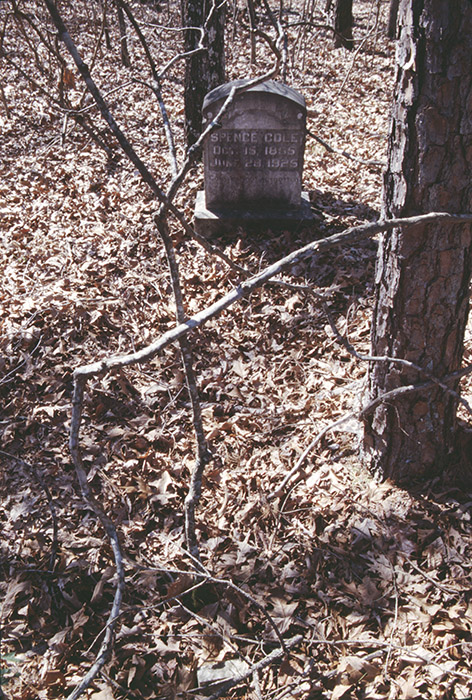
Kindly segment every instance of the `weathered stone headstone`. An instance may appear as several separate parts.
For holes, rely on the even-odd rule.
[[[212,132],[205,143],[203,156],[205,189],[198,193],[195,214],[196,228],[203,234],[212,234],[231,226],[258,223],[262,225],[284,227],[312,219],[308,195],[302,192],[302,178],[306,125],[306,107],[304,97],[295,90],[281,83],[268,81],[236,95],[228,110],[221,119],[221,127]],[[236,81],[221,86],[208,93],[203,104],[204,128],[215,118],[233,86],[243,84],[247,81]]]

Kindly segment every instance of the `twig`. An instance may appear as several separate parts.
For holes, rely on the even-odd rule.
[[[186,502],[187,544],[192,553],[198,557],[198,547],[195,532],[195,510],[199,501],[203,471],[210,458],[209,452],[204,433],[199,396],[193,369],[193,360],[191,351],[186,337],[182,337],[179,341],[189,394],[192,406],[193,421],[197,442],[198,454],[195,467],[192,474],[191,485]],[[152,88],[157,97],[163,119],[171,160],[173,176],[177,177],[178,167],[174,140],[161,90],[158,72],[145,38],[128,5],[125,0],[116,0],[119,6],[124,10],[140,41],[146,55],[154,81]],[[181,288],[179,271],[174,249],[168,228],[167,220],[163,215],[163,210],[170,200],[168,196],[166,201],[161,209],[161,213],[157,219],[158,229],[164,244],[171,278],[176,306],[178,323],[184,323],[186,319]]]
[[[235,591],[257,608],[265,618],[276,634],[282,650],[286,650],[286,643],[281,634],[276,623],[270,614],[261,603],[258,602],[252,595],[230,580],[216,577],[211,574],[202,563],[187,550],[183,550],[185,554],[189,556],[197,567],[197,571],[191,571],[166,567],[152,566],[144,566],[126,557],[126,562],[130,567],[142,572],[157,572],[171,574],[178,576],[189,576],[194,579],[200,578],[200,581],[179,593],[170,597],[166,597],[157,604],[145,607],[141,606],[131,606],[126,609],[153,610],[172,601],[176,601],[180,604],[180,597],[197,590],[205,584],[209,582],[219,586],[230,588]],[[241,639],[246,643],[260,644],[260,642],[250,639],[237,637],[233,635],[232,639]],[[193,616],[206,624],[209,624],[194,613],[189,611]],[[123,615],[126,611],[122,611],[119,616]],[[222,637],[219,632],[218,636]],[[105,629],[109,623],[103,628]]]
[[[433,379],[426,382],[417,384],[402,386],[382,394],[375,398],[361,410],[348,413],[339,419],[331,423],[320,431],[313,440],[307,447],[297,461],[295,465],[286,475],[275,491],[268,494],[267,499],[270,501],[282,494],[287,485],[295,475],[299,473],[306,458],[323,438],[327,434],[350,420],[355,419],[360,420],[373,411],[380,403],[392,400],[415,391],[421,391],[438,384],[438,380],[444,383],[448,381],[455,381],[472,372],[472,364],[467,367],[445,376],[441,380]]]
[[[221,632],[208,620],[202,617],[183,604],[182,601],[178,600],[178,605],[189,615],[203,626],[209,628],[213,632],[215,636],[221,640],[236,654],[248,664],[249,664],[249,659],[241,652],[237,646],[233,644],[229,635]]]
[[[390,660],[393,648],[393,640],[397,627],[398,623],[399,603],[399,593],[398,589],[395,569],[390,562],[390,566],[392,571],[392,580],[394,591],[394,617],[392,627],[389,638],[389,644],[384,664],[384,671],[383,669],[384,676],[387,676]]]
[[[0,379],[0,386],[4,384],[8,383],[12,380],[14,376],[26,363],[27,359],[25,358],[15,367]],[[40,336],[34,348],[30,351],[29,356],[31,357],[36,350],[39,346],[42,340],[42,336]]]
[[[300,696],[302,694],[292,692],[308,681],[309,682],[308,678],[312,673],[315,665],[313,659],[308,659],[308,668],[298,673],[298,678],[290,683],[286,684],[281,688],[276,688],[266,694],[265,700],[269,700],[269,698],[273,698],[275,700],[281,700],[285,697],[290,696],[291,698]],[[310,682],[310,690],[313,691],[313,686]]]
[[[335,148],[318,136],[311,131],[307,129],[306,133],[325,148],[328,152],[337,154],[342,156],[348,159],[364,165],[371,165],[381,167],[386,167],[386,162],[374,160],[367,160],[354,156],[343,150]]]
[[[223,579],[212,575],[204,565],[187,550],[183,550],[183,553],[191,559],[198,569],[191,573],[191,577],[204,579],[204,582],[209,582],[230,588],[238,593],[258,609],[265,618],[274,631],[282,649],[285,649],[285,642],[277,625],[270,614],[262,604],[260,603],[249,593],[229,579]],[[189,575],[190,571],[179,569],[172,569],[168,567],[150,566],[143,566],[131,560],[127,559],[127,563],[132,567],[140,571],[149,572],[163,572],[176,575]],[[186,593],[198,586],[191,586],[193,587],[183,592]],[[166,599],[164,602],[171,599]]]
[[[392,645],[390,642],[373,639],[356,639],[334,640],[318,639],[314,639],[306,640],[307,645],[324,645],[333,647],[342,646],[371,646],[383,648],[391,648],[397,651],[405,653],[419,660],[426,666],[431,665],[440,670],[442,674],[464,679],[470,683],[472,679],[470,675],[445,668],[433,660],[426,657],[422,653],[400,645]]]
[[[67,108],[62,105],[58,103],[57,105],[58,109],[62,111],[70,114],[74,116],[83,114],[94,109],[97,109],[98,107],[95,102],[79,108]],[[111,95],[124,89],[133,84],[134,84],[135,80],[131,79],[105,92],[103,95],[104,98],[108,98]],[[52,97],[49,99],[53,99]]]
[[[56,6],[52,0],[44,0],[56,28],[58,32],[59,38],[66,46],[76,65],[88,89],[95,101],[103,117],[118,141],[121,147],[130,160],[137,169],[143,179],[149,186],[160,201],[166,201],[166,196],[162,190],[158,185],[146,166],[136,153],[111,114],[98,88],[92,78],[88,67],[84,62],[66,28]]]
[[[151,87],[157,99],[161,113],[171,161],[172,174],[175,175],[178,170],[177,158],[173,133],[170,124],[166,107],[164,102],[160,83],[161,77],[158,73],[156,66],[146,40],[126,0],[115,0],[117,4],[126,14],[141,43],[150,67],[154,83]]]
[[[331,329],[337,339],[350,354],[357,359],[368,362],[383,363],[381,362],[396,364],[414,370],[419,373],[422,374],[452,396],[465,407],[468,412],[472,414],[472,408],[467,400],[465,399],[426,369],[408,360],[391,356],[381,356],[365,355],[358,353],[346,337],[342,336],[338,330],[327,304],[323,302],[322,306],[328,319]]]
[[[462,640],[462,641],[449,645],[446,647],[437,652],[434,656],[435,660],[437,660],[448,653],[450,650],[467,645],[472,645],[472,641],[470,641]],[[463,699],[466,700],[468,699]]]
[[[439,590],[449,595],[456,594],[460,591],[445,586],[440,583],[423,570],[416,564],[410,558],[404,551],[398,549],[397,553],[404,557],[410,566],[418,573],[431,583]]]
[[[235,584],[231,580],[225,579],[219,579],[211,575],[207,568],[202,564],[200,560],[195,558],[190,552],[185,552],[195,563],[199,565],[200,573],[199,575],[205,575],[206,579],[214,583],[219,583],[231,588],[239,593],[248,600],[262,613],[273,629],[280,643],[282,649],[286,651],[286,643],[282,636],[278,627],[272,617],[267,611],[264,606],[257,601],[253,596],[246,591]]]
[[[254,670],[252,676],[253,681],[254,693],[256,697],[256,700],[263,700],[260,683],[260,674],[259,670]]]
[[[181,54],[176,55],[171,59],[164,66],[159,73],[159,78],[161,79],[165,77],[165,75],[176,62],[180,60],[185,59],[189,57],[205,50],[203,43],[204,37],[204,27],[183,27],[178,30],[181,31],[194,30],[200,32],[199,42],[196,48],[189,51],[180,53]]]
[[[371,31],[366,34],[361,41],[356,49],[352,58],[352,62],[336,95],[334,100],[337,100],[344,89],[345,86],[348,81],[355,64],[357,57],[367,41],[372,35],[376,33],[377,27],[374,25]]]
[[[237,675],[232,679],[221,686],[218,691],[211,695],[209,700],[216,700],[229,691],[230,689],[252,677],[254,673],[257,673],[267,667],[278,661],[284,657],[288,650],[299,644],[303,641],[303,635],[297,635],[285,641],[285,650],[281,648],[275,650],[259,661],[251,666],[248,670]]]

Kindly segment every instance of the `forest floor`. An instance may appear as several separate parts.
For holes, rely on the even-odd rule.
[[[286,281],[313,286],[307,291],[270,284],[264,287],[190,335],[205,428],[215,456],[205,474],[196,523],[201,559],[211,576],[195,588],[194,566],[185,549],[183,507],[196,454],[191,414],[178,347],[170,346],[148,364],[97,377],[88,384],[81,441],[90,486],[116,525],[125,556],[126,586],[111,659],[86,692],[90,700],[209,697],[216,685],[204,688],[210,678],[231,678],[279,647],[268,613],[283,638],[303,637],[289,654],[224,695],[261,699],[462,699],[472,696],[471,487],[448,474],[412,491],[377,481],[364,470],[358,456],[363,427],[355,418],[329,434],[303,459],[299,476],[277,499],[270,497],[316,435],[333,422],[360,407],[367,367],[337,342],[319,295],[323,295],[340,332],[362,353],[369,349],[376,241],[318,254],[284,272]],[[175,325],[175,313],[164,249],[154,225],[157,203],[125,156],[111,158],[57,109],[39,88],[56,91],[57,71],[41,48],[34,59],[32,33],[7,16],[9,2],[0,5],[0,22],[6,24],[0,70],[4,98],[0,106],[0,368],[1,688],[8,700],[49,700],[68,696],[97,656],[117,582],[110,545],[99,521],[82,499],[68,447],[73,369],[102,358],[142,348]],[[355,52],[334,48],[326,30],[290,27],[287,83],[302,92],[307,101],[309,130],[330,144],[361,159],[385,161],[396,46],[384,36],[388,3],[364,1],[355,4]],[[380,217],[382,169],[335,154],[308,137],[303,178],[316,215],[313,228],[293,233],[236,231],[215,241],[232,259],[254,272],[307,242]],[[120,125],[164,189],[172,179],[162,121],[153,94],[131,79],[148,75],[141,49],[129,32],[130,70],[120,64],[115,16],[110,17],[111,49],[100,43],[93,74]],[[238,275],[204,250],[171,221],[188,315],[203,309],[237,285]],[[157,7],[136,0],[131,3],[160,66],[179,51],[178,2]],[[257,63],[250,65],[246,11],[228,12],[227,77],[232,79],[262,74],[272,61],[261,38],[257,40]],[[173,66],[162,85],[180,157],[184,158],[182,61]],[[64,16],[88,62],[95,41],[94,2],[75,2]],[[196,192],[203,187],[202,166],[194,166],[175,200],[191,221]],[[69,61],[66,97],[77,105],[83,89]],[[295,24],[303,15],[302,1],[293,0],[285,21]],[[21,4],[43,22],[44,5],[26,1]],[[313,2],[315,24],[325,22]],[[272,30],[260,9],[264,30]]]

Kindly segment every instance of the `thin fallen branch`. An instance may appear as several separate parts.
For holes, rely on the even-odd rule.
[[[233,644],[230,634],[219,631],[210,620],[204,618],[193,611],[185,605],[179,600],[177,600],[179,607],[187,613],[191,617],[197,621],[201,625],[208,628],[213,634],[213,635],[221,640],[236,654],[249,665],[248,657],[243,654],[236,645]]]
[[[370,165],[378,167],[386,167],[386,162],[374,160],[366,160],[352,155],[344,150],[335,148],[311,131],[307,129],[306,133],[312,138],[325,148],[328,152],[340,155],[348,159],[361,164],[366,165]]]
[[[8,383],[12,381],[17,372],[26,364],[27,360],[26,358],[20,362],[17,366],[7,372],[7,374],[3,376],[0,380],[0,386]],[[34,348],[30,351],[29,356],[30,358],[40,345],[42,340],[42,336],[40,336]]]
[[[201,571],[205,576],[207,580],[216,584],[220,583],[234,590],[239,593],[253,604],[264,616],[274,631],[280,643],[281,649],[286,652],[288,648],[277,625],[272,617],[263,605],[256,600],[252,595],[228,579],[219,579],[211,575],[207,568],[201,564],[200,559],[198,561]],[[190,552],[185,553],[194,561],[196,560]]]
[[[200,500],[203,474],[206,466],[211,459],[211,455],[204,432],[197,386],[192,366],[191,351],[185,336],[179,340],[186,373],[187,383],[192,405],[194,429],[197,440],[198,454],[197,459],[191,474],[189,489],[184,503],[186,540],[189,551],[199,561],[198,546],[195,528],[195,512]],[[174,177],[167,194],[167,202],[171,202],[182,183],[204,141],[213,130],[219,126],[219,121],[230,106],[236,94],[267,79],[267,75],[262,76],[239,88],[233,87],[224,103],[215,118],[208,126],[189,150],[187,158],[180,171]],[[178,321],[182,324],[186,319],[180,289],[177,291],[174,279],[176,274],[172,273],[173,284],[177,307]],[[164,201],[156,218],[159,230],[167,231],[166,215],[168,204]],[[169,256],[174,254],[168,249],[170,242],[166,244],[166,237],[162,236]],[[279,55],[277,61],[274,71],[278,67]],[[208,17],[204,27],[210,21]],[[217,6],[213,3],[212,10]]]
[[[449,595],[456,595],[460,592],[456,589],[450,588],[440,583],[423,570],[414,562],[410,558],[407,553],[401,550],[398,550],[397,554],[403,556],[410,566],[426,580],[431,583],[434,587],[443,592]]]
[[[304,639],[302,635],[297,635],[285,641],[285,650],[281,648],[275,650],[259,661],[251,666],[247,671],[242,672],[229,681],[223,684],[215,693],[210,696],[209,700],[216,700],[226,693],[231,689],[247,680],[257,673],[280,660],[286,655],[287,651],[301,643]]]
[[[181,60],[189,57],[198,53],[205,51],[205,48],[203,43],[205,35],[205,30],[204,26],[198,27],[187,26],[176,29],[173,31],[185,31],[189,30],[196,31],[200,32],[200,36],[198,44],[196,48],[186,52],[183,52],[174,56],[167,62],[159,73],[159,78],[161,79],[165,77],[165,75],[175,63]]]
[[[260,683],[260,671],[258,670],[254,670],[252,675],[253,687],[256,700],[263,700],[263,698]]]
[[[192,578],[201,578],[205,584],[209,582],[230,588],[238,593],[252,604],[265,618],[274,631],[282,650],[286,650],[286,643],[277,625],[272,617],[265,607],[260,603],[249,593],[229,579],[223,579],[212,575],[199,559],[196,559],[187,549],[182,552],[188,556],[197,567],[197,571],[191,573]],[[129,566],[143,572],[163,572],[179,576],[182,575],[188,576],[190,571],[181,569],[172,569],[168,567],[151,566],[143,566],[132,560],[126,560]],[[199,584],[187,589],[182,593],[186,593],[197,588]],[[166,598],[163,603],[167,602],[172,599]],[[173,597],[178,599],[178,596]]]
[[[98,106],[93,102],[91,103],[79,108],[67,108],[58,104],[58,107],[62,112],[73,115],[80,115],[88,112],[95,109],[98,109]],[[134,84],[134,79],[130,79],[111,89],[107,91],[103,94],[104,99],[115,93],[125,89],[129,86]]]
[[[387,652],[383,668],[383,673],[386,678],[389,670],[390,661],[393,648],[393,641],[397,632],[399,611],[399,599],[400,595],[397,583],[397,577],[395,569],[390,562],[392,577],[394,604],[394,615],[390,631]]]
[[[433,666],[441,671],[444,676],[450,676],[466,680],[470,683],[472,680],[472,676],[446,668],[435,662],[433,658],[428,658],[425,654],[408,647],[392,644],[388,641],[382,641],[374,639],[352,639],[330,640],[313,638],[306,641],[307,645],[324,645],[332,647],[345,646],[376,647],[384,649],[392,649],[398,652],[402,652],[420,661],[426,666]]]
[[[296,692],[299,687],[308,681],[310,685],[310,693],[309,697],[313,696],[315,688],[313,683],[309,677],[313,672],[315,664],[313,659],[308,659],[307,668],[297,674],[297,679],[283,686],[282,688],[278,688],[266,694],[264,700],[281,700],[286,697],[294,698],[295,697],[302,697],[306,693]],[[322,687],[320,683],[317,688],[321,693]]]
[[[275,491],[268,494],[267,499],[270,501],[282,494],[290,481],[297,475],[299,475],[292,487],[301,479],[300,470],[307,457],[326,435],[352,419],[360,420],[373,411],[379,405],[384,402],[396,399],[412,392],[425,390],[437,385],[439,381],[444,384],[449,381],[456,381],[466,375],[472,373],[472,364],[467,367],[445,376],[439,380],[435,378],[426,382],[398,387],[383,394],[377,397],[359,411],[354,411],[346,414],[339,419],[324,427],[309,444],[300,456],[295,465],[286,475]]]
[[[174,596],[166,597],[156,604],[148,606],[129,606],[119,614],[120,617],[131,610],[144,611],[154,611],[163,606],[174,601],[181,605],[180,597],[196,591],[208,582],[233,589],[252,604],[260,611],[274,631],[280,643],[281,650],[286,650],[286,643],[281,634],[276,623],[270,614],[252,595],[229,580],[216,577],[208,573],[205,567],[201,566],[199,560],[194,560],[199,570],[193,571],[154,566],[142,566],[128,559],[127,564],[141,572],[153,573],[157,572],[178,575],[182,575],[201,580]],[[260,645],[261,641],[235,635],[231,635],[231,639],[241,640],[246,643]],[[210,623],[189,610],[191,615],[206,625],[212,627]],[[128,634],[135,633],[140,629],[137,624]],[[223,635],[212,628],[216,635],[228,641]],[[117,641],[125,635],[117,634]],[[106,629],[109,623],[102,628]]]

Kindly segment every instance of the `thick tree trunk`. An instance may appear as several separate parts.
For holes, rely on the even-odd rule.
[[[187,142],[190,147],[197,139],[201,133],[203,100],[207,92],[225,82],[225,55],[224,40],[225,4],[221,2],[219,8],[213,10],[212,16],[207,28],[207,35],[204,41],[205,51],[194,54],[186,60],[185,83],[185,118]],[[181,0],[182,26],[187,27],[202,27],[212,7],[212,0]],[[186,52],[196,49],[200,40],[200,32],[190,29],[184,33],[184,48]]]
[[[354,48],[353,35],[353,14],[352,10],[353,0],[334,0],[334,4],[330,5],[333,18],[333,23],[332,25],[335,31],[334,40],[335,47],[340,47],[342,46],[350,50]]]
[[[466,0],[401,0],[399,11],[400,36],[397,51],[398,68],[389,149],[389,164],[384,183],[385,216],[406,216],[433,211],[464,213],[472,211],[472,3]],[[372,337],[373,355],[408,359],[438,377],[460,368],[465,326],[468,314],[472,232],[470,225],[448,226],[439,224],[424,227],[405,234],[396,229],[381,240],[376,275],[376,293]],[[456,399],[438,387],[421,393],[413,393],[391,404],[382,404],[365,424],[364,453],[373,471],[399,481],[428,477],[445,464],[454,446]],[[372,364],[369,379],[370,399],[396,387],[424,380],[425,376],[388,362]]]

